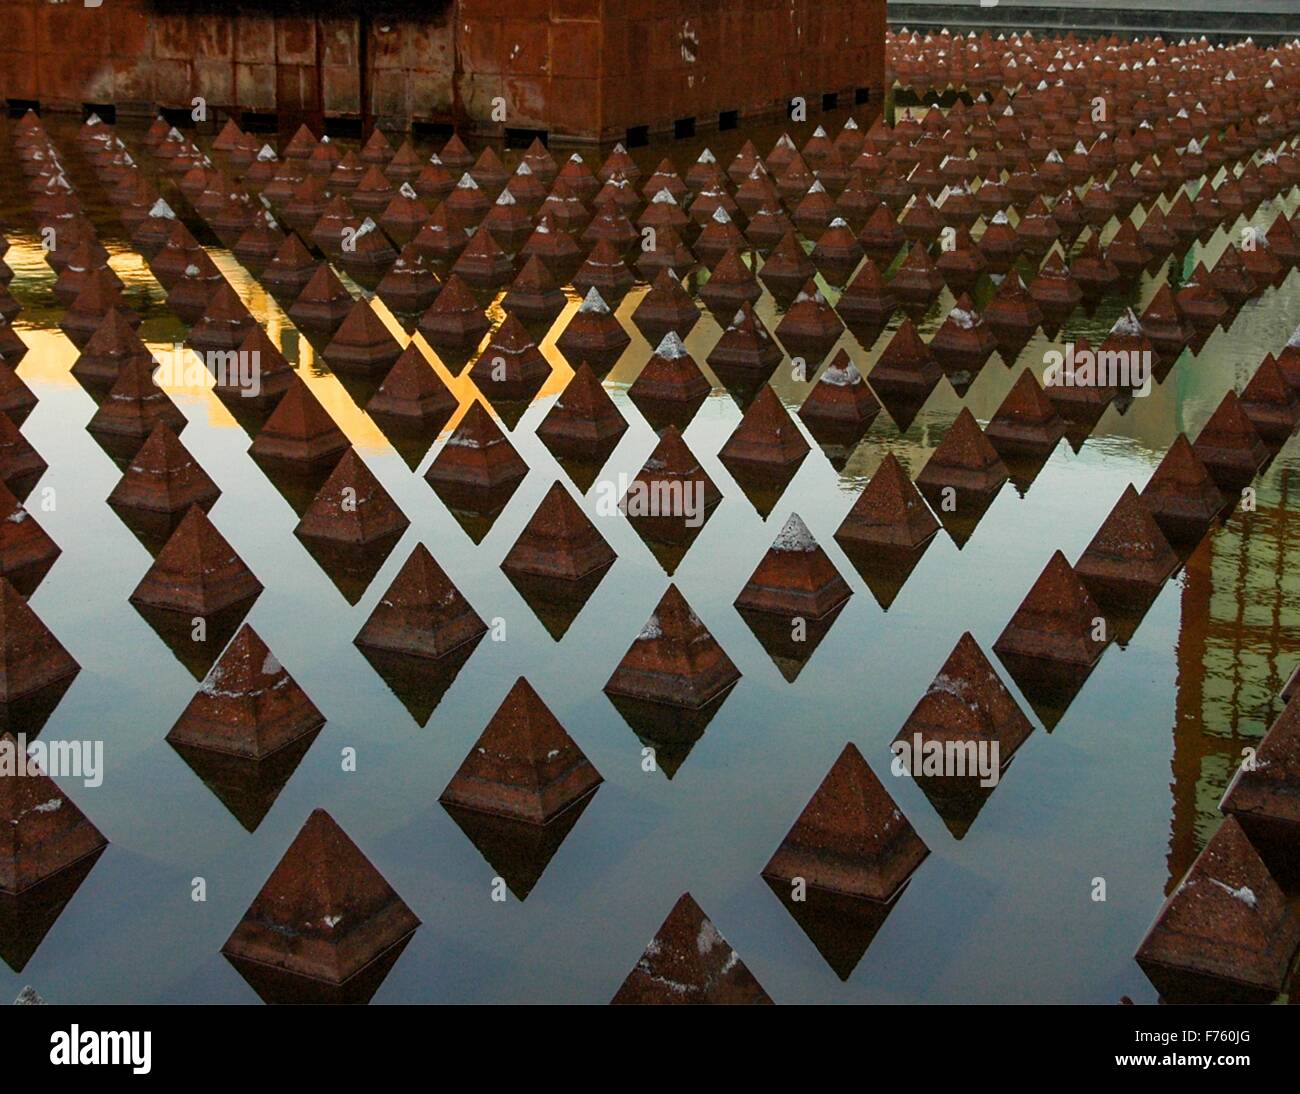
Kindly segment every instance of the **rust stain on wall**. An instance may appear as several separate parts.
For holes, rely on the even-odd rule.
[[[36,102],[48,110],[80,110],[86,104],[111,104],[124,114],[152,112],[159,107],[190,109],[196,96],[213,109],[311,119],[350,118],[402,130],[414,122],[451,123],[483,133],[532,128],[576,140],[621,140],[631,127],[664,132],[685,117],[713,125],[721,112],[751,117],[776,114],[796,95],[818,110],[822,94],[868,90],[873,102],[882,100],[885,76],[885,0],[656,0],[650,3],[621,0],[453,0],[389,14],[370,5],[325,7],[314,14],[272,3],[237,11],[207,10],[170,0],[108,0],[97,7],[43,0],[5,0],[8,32],[0,43],[0,88],[9,102]]]

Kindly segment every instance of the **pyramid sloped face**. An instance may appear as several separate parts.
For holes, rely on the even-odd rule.
[[[402,353],[402,348],[373,309],[368,301],[363,298],[354,303],[323,354],[333,367],[343,370],[388,369]]]
[[[905,320],[870,373],[870,383],[883,394],[889,393],[922,399],[937,385],[942,375],[940,365],[930,348],[920,337],[910,320]]]
[[[845,350],[841,349],[827,366],[799,409],[799,417],[818,440],[842,440],[855,444],[867,432],[880,410],[880,403]]]
[[[707,360],[715,372],[732,371],[767,378],[783,359],[783,352],[747,300],[735,312]]]
[[[296,233],[290,233],[277,251],[264,275],[265,280],[272,281],[275,275],[296,272],[303,277],[302,285],[311,280],[311,275],[305,272],[315,270],[315,263],[310,253]]]
[[[149,351],[132,326],[117,308],[108,311],[95,332],[86,344],[72,369],[74,375],[83,380],[111,383],[116,380],[121,367],[130,360],[137,358],[149,361]]]
[[[616,1004],[769,1004],[773,1002],[734,950],[687,892],[680,898],[612,1000]]]
[[[471,369],[470,374],[479,390],[491,401],[527,401],[532,399],[550,374],[550,365],[521,322],[515,315],[509,313]]]
[[[629,388],[629,397],[639,406],[656,402],[688,404],[705,398],[711,390],[711,384],[674,334],[668,334]]]
[[[574,365],[586,359],[593,367],[607,369],[615,363],[632,341],[593,286],[584,304],[573,316],[555,343],[570,363]]]
[[[527,465],[483,404],[476,401],[470,407],[426,472],[425,477],[432,485],[458,486],[484,490],[497,489],[522,480],[529,470]]]
[[[630,483],[618,506],[642,540],[650,547],[670,575],[715,511],[723,496],[695,455],[686,444],[676,426],[670,425],[664,431],[659,443]]]
[[[997,452],[967,408],[963,408],[917,478],[917,483],[937,490],[947,486],[979,492],[992,492],[1002,485],[1009,475]]]
[[[289,314],[295,323],[310,329],[329,330],[342,323],[354,305],[354,301],[348,291],[329,266],[324,264],[318,267],[289,309]]]
[[[610,452],[628,428],[627,422],[588,364],[583,362],[576,370],[574,375],[538,427],[537,435],[554,455],[564,457],[599,459]]]
[[[223,282],[209,302],[201,319],[191,329],[188,342],[200,351],[231,349],[237,348],[256,323],[234,290],[228,283]]]
[[[603,779],[524,677],[519,678],[439,798],[445,804],[509,817],[532,824],[544,825],[592,792]]]
[[[684,337],[699,321],[699,310],[674,273],[667,269],[663,269],[656,276],[651,289],[638,305],[631,318],[652,343],[671,331]],[[667,241],[660,239],[661,246]]]
[[[741,674],[674,585],[670,585],[654,612],[644,626],[605,686],[606,693],[697,710],[732,686]]]
[[[822,295],[813,281],[808,280],[777,326],[776,333],[786,347],[798,354],[801,350],[820,360],[828,353],[844,330],[844,324]]]
[[[154,608],[210,616],[252,599],[261,593],[262,585],[203,511],[196,505],[190,508],[132,594],[132,602]]]
[[[325,720],[311,700],[251,627],[245,623],[218,659],[167,737],[169,742],[259,760],[319,729]]]
[[[564,487],[557,481],[548,491],[502,563],[502,567],[506,572],[552,578],[572,582],[609,567],[617,556],[594,524]]]
[[[1065,425],[1033,374],[1031,369],[1022,372],[986,429],[986,435],[996,450],[1009,452],[1050,452],[1065,434]]]
[[[155,382],[152,375],[154,367],[152,357],[131,357],[122,365],[107,397],[97,409],[87,426],[90,431],[104,434],[146,438],[158,422],[164,422],[177,433],[187,425],[185,416],[166,393]]]
[[[24,494],[41,474],[46,470],[48,465],[7,414],[0,412],[0,479],[17,493]]]
[[[1104,651],[1105,641],[1094,636],[1104,633],[1104,618],[1099,608],[1063,555],[1058,551],[1053,556],[1013,616],[994,646],[997,653],[1052,660],[1082,667],[1092,666]]]
[[[1286,444],[1300,417],[1300,403],[1272,354],[1268,354],[1258,366],[1241,394],[1240,401],[1243,412],[1266,444]]]
[[[4,484],[0,481],[0,572],[14,580],[18,580],[18,575],[36,568],[50,566],[62,552],[39,523]]]
[[[1251,830],[1250,823],[1257,820],[1270,827],[1276,826],[1284,832],[1288,830],[1300,831],[1300,706],[1293,695],[1259,744],[1254,763],[1240,766],[1222,802],[1222,811],[1235,815]]]
[[[418,544],[354,640],[360,646],[420,657],[438,659],[487,631],[485,624],[423,544]]]
[[[323,809],[314,810],[221,950],[236,963],[243,961],[272,967],[294,975],[339,986],[410,935],[420,922],[359,848]]]
[[[797,468],[809,451],[809,446],[771,386],[763,384],[741,421],[720,452],[719,459],[733,474],[749,472],[780,471]]]
[[[1235,392],[1229,390],[1192,445],[1196,453],[1225,492],[1238,490],[1251,479],[1267,459],[1267,449],[1258,432],[1243,411]]]
[[[283,396],[253,441],[250,450],[253,455],[294,463],[309,464],[336,456],[348,447],[348,440],[304,382],[295,374]]]
[[[940,528],[939,522],[894,455],[890,453],[885,458],[852,507],[836,533],[836,539],[843,544],[914,549],[929,541]]]
[[[79,665],[7,579],[0,577],[0,651],[4,659],[0,663],[0,702],[10,702],[32,694],[58,681],[66,679],[79,672]]]
[[[1095,578],[1105,581],[1121,582],[1154,590],[1159,589],[1179,565],[1178,559],[1146,504],[1130,483],[1076,564],[1076,569],[1085,582]]]
[[[28,763],[20,768],[17,750],[21,743],[8,733],[0,735],[0,894],[19,894],[102,849],[108,841],[51,778]]]
[[[1171,445],[1140,495],[1147,503],[1155,518],[1167,535],[1178,535],[1178,539],[1199,538],[1224,506],[1226,500],[1184,433],[1179,435]]]
[[[409,525],[409,521],[355,450],[349,447],[299,522],[296,532],[302,536],[340,543],[361,546],[398,535]]]
[[[399,357],[368,404],[366,409],[373,415],[384,415],[436,422],[439,426],[452,414],[458,405],[455,398],[416,344],[412,341]]]
[[[792,514],[738,596],[736,607],[796,618],[820,619],[844,603],[853,593],[798,514]]]
[[[929,851],[855,746],[849,743],[842,752],[762,873],[768,878],[793,883],[802,878],[809,886],[876,901],[890,901]]]
[[[164,422],[158,422],[121,477],[108,500],[122,507],[166,513],[184,512],[192,505],[206,505],[220,496],[220,490],[171,429]]]
[[[1161,909],[1135,957],[1158,984],[1169,981],[1169,971],[1275,994],[1280,991],[1300,938],[1300,926],[1283,893],[1236,820],[1230,817],[1223,823]]]
[[[973,637],[967,631],[960,639],[934,679],[900,730],[896,740],[910,742],[918,733],[923,741],[954,742],[997,742],[1001,758],[1004,763],[1032,732],[1032,726]]]
[[[688,511],[686,488],[698,493],[699,509],[709,510],[721,500],[721,494],[675,427],[670,426],[664,432],[659,442],[633,481],[633,485],[642,484],[639,492],[653,500],[657,486],[663,484],[662,495],[670,504],[654,506],[655,513],[643,513],[640,498],[634,498],[632,486],[622,504],[630,519],[642,516],[685,520],[700,514]],[[667,483],[681,483],[679,490],[667,489]]]

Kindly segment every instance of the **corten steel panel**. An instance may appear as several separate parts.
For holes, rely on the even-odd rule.
[[[372,73],[370,89],[371,99],[371,109],[376,116],[385,117],[401,117],[410,113],[407,95],[407,82],[404,70],[391,68],[377,70]]]
[[[325,65],[357,66],[359,61],[359,44],[360,30],[356,18],[331,18],[320,20],[318,32],[321,38],[321,46],[322,60]]]
[[[3,51],[0,55],[0,81],[10,98],[31,100],[37,97],[36,57],[34,53]]]
[[[498,74],[470,72],[462,71],[458,79],[457,88],[460,107],[468,119],[490,119],[496,101],[504,96],[504,77]]]
[[[604,51],[612,67],[603,76],[602,135],[609,138],[632,126],[647,125],[653,130],[667,129],[678,119],[692,117],[700,124],[711,124],[720,112],[735,110],[743,116],[779,112],[792,97],[805,96],[812,111],[818,110],[821,94],[869,87],[876,102],[883,101],[885,58],[885,0],[800,0],[778,4],[768,0],[729,0],[711,5],[687,1],[675,4],[628,6],[624,18],[605,17],[602,30]],[[640,89],[632,94],[616,86],[614,71],[631,71]]]
[[[326,116],[356,115],[360,110],[360,99],[361,89],[360,74],[356,66],[326,65],[322,72],[323,106]],[[372,74],[372,86],[374,82],[374,74]]]
[[[235,18],[235,36],[234,47],[236,60],[248,64],[273,64],[276,60],[276,19],[271,15],[242,12]]]
[[[792,96],[805,96],[815,111],[823,93],[869,86],[883,100],[885,1],[864,0],[447,0],[393,15],[369,14],[358,0],[339,0],[316,14],[282,0],[264,0],[233,13],[208,6],[186,11],[184,0],[115,0],[96,8],[34,0],[0,0],[12,31],[0,46],[0,93],[10,99],[37,99],[51,108],[76,108],[87,102],[115,102],[119,107],[188,106],[196,95],[211,105],[306,116],[366,116],[399,127],[414,120],[459,118],[481,132],[533,128],[575,139],[617,139],[634,126],[665,130],[684,117],[708,126],[725,110],[751,117],[778,112]]]
[[[152,62],[152,75],[155,99],[160,106],[173,107],[189,107],[194,96],[200,93],[195,91],[196,83],[193,65],[188,61],[183,60],[165,59]]]
[[[277,108],[290,113],[310,114],[318,109],[318,100],[317,69],[307,66],[281,63],[276,66],[276,84]]]
[[[0,0],[0,17],[4,20],[5,34],[0,46],[0,52],[32,52],[36,49],[37,39],[37,11],[27,0]]]
[[[314,64],[317,56],[316,45],[316,21],[310,17],[291,16],[276,18],[276,60],[281,63]]]
[[[276,106],[276,68],[273,63],[255,64],[240,62],[236,64],[237,102],[246,109],[256,111],[273,111]]]
[[[444,12],[442,18],[413,21],[403,24],[401,37],[405,52],[404,63],[410,71],[436,74],[445,77],[449,86],[454,67],[455,53],[448,12]]]
[[[594,74],[602,71],[600,23],[570,21],[553,24],[550,28],[550,71],[552,76],[589,78]]]
[[[460,70],[468,74],[496,75],[501,73],[502,43],[505,20],[495,15],[488,18],[477,18],[461,17],[457,33]],[[541,34],[545,28],[539,19],[536,24],[536,31]]]
[[[406,28],[394,20],[377,19],[372,23],[369,41],[369,59],[372,70],[400,70],[405,68],[408,63],[404,46],[404,37],[407,32]]]
[[[512,18],[502,22],[500,34],[500,68],[505,74],[520,76],[547,76],[553,73],[551,59],[554,46],[549,22],[545,19],[527,20]]]
[[[505,5],[479,0],[462,0],[457,38],[459,66],[463,74],[503,73],[507,127],[545,129],[558,136],[612,140],[636,125],[662,131],[686,116],[708,125],[724,110],[755,116],[780,111],[792,96],[805,95],[815,111],[822,94],[870,86],[877,101],[883,100],[885,0],[729,0],[668,0],[634,4],[621,0],[556,0]],[[469,121],[492,129],[490,113],[482,113],[482,95],[461,96]],[[576,91],[588,92],[595,81],[596,103],[578,100]]]
[[[192,94],[203,97],[209,104],[217,105],[232,104],[235,100],[235,78],[234,65],[228,60],[209,60],[200,53],[197,59],[192,62],[192,72],[196,90]]]
[[[113,72],[113,92],[106,101],[113,103],[118,109],[128,113],[133,112],[142,113],[151,108],[155,101],[152,61],[142,61],[114,56],[111,60]]]

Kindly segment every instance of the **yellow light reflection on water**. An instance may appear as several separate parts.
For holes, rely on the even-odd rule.
[[[154,379],[174,400],[189,407],[186,413],[216,428],[241,428],[229,410],[214,393],[215,380],[198,354],[183,342],[187,329],[168,314],[157,314],[166,294],[139,253],[117,247],[110,252],[110,265],[126,286],[128,299],[147,316],[140,329],[141,338],[160,365]],[[325,363],[315,347],[296,328],[283,309],[228,251],[212,248],[210,256],[271,340],[282,352],[351,443],[360,450],[381,451],[392,448],[386,437]],[[80,352],[58,327],[59,306],[50,293],[56,278],[36,237],[13,237],[6,260],[21,280],[30,299],[15,326],[30,349],[19,370],[26,380],[55,385],[75,385],[71,370]],[[442,433],[452,432],[473,401],[482,399],[466,365],[454,375],[419,333],[410,336],[378,296],[369,300],[376,313],[403,348],[414,341],[431,367],[458,401],[458,407]],[[536,398],[545,399],[560,394],[574,373],[554,343],[581,302],[571,297],[560,318],[539,346],[553,369]],[[505,317],[498,300],[486,309],[495,326]]]
[[[213,390],[216,382],[199,355],[183,342],[188,330],[165,308],[166,293],[140,253],[116,242],[110,245],[109,264],[125,286],[127,300],[145,316],[139,335],[160,365],[154,379],[176,402],[187,405],[187,414],[217,428],[242,428]],[[333,373],[311,342],[298,331],[282,307],[227,249],[209,247],[209,255],[250,312],[356,449],[381,452],[392,448],[384,434]],[[14,235],[6,259],[29,298],[15,326],[31,350],[19,370],[25,379],[47,384],[72,385],[76,382],[70,371],[80,352],[56,324],[63,310],[51,293],[57,276],[46,261],[41,241],[35,236]],[[453,374],[419,332],[411,336],[379,297],[367,294],[377,315],[403,348],[414,341],[427,361],[460,404],[441,434],[453,431],[474,400],[484,401],[471,377],[468,364]],[[582,302],[573,294],[539,347],[553,369],[535,398],[546,399],[559,395],[574,373],[554,343]],[[485,309],[494,329],[506,317],[498,297]],[[355,296],[362,292],[343,272],[339,275]]]

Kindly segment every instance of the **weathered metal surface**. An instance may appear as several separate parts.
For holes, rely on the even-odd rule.
[[[551,0],[522,7],[493,0],[456,0],[390,16],[336,7],[317,14],[272,4],[252,11],[186,10],[145,0],[119,0],[95,7],[17,0],[9,5],[5,48],[0,54],[0,93],[9,100],[38,102],[47,108],[77,110],[89,102],[140,114],[161,106],[190,112],[200,98],[214,117],[217,109],[278,115],[291,129],[296,120],[352,119],[404,129],[412,122],[461,123],[477,131],[538,130],[577,140],[621,140],[629,129],[670,130],[684,118],[704,126],[717,124],[719,114],[774,115],[797,95],[819,110],[823,94],[838,92],[846,103],[860,88],[883,100],[885,0],[727,0],[721,3],[631,3],[626,0]]]

